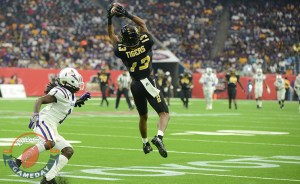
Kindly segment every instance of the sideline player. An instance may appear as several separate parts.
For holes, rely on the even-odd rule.
[[[157,135],[151,141],[158,149],[161,156],[165,158],[167,157],[167,151],[163,143],[163,137],[169,121],[169,110],[167,105],[165,102],[162,92],[155,87],[155,83],[153,75],[152,62],[152,47],[154,43],[153,39],[147,28],[144,20],[137,16],[132,15],[125,10],[124,7],[119,4],[113,5],[109,7],[107,14],[108,20],[108,34],[114,47],[115,55],[120,58],[128,70],[132,79],[131,89],[139,116],[139,128],[143,144],[143,150],[145,154],[149,153],[153,150],[148,141],[147,134],[147,123],[148,115],[147,100],[159,116]],[[138,28],[131,25],[126,25],[121,28],[120,40],[114,32],[114,27],[112,24],[112,20],[113,16],[121,17],[125,17],[129,19],[138,26]]]
[[[55,178],[60,170],[68,163],[68,161],[72,156],[74,151],[71,145],[59,134],[57,129],[59,125],[61,125],[68,115],[72,113],[74,107],[81,107],[88,98],[90,98],[90,93],[88,92],[81,96],[79,100],[76,100],[75,93],[84,88],[84,84],[82,80],[82,76],[73,68],[65,68],[60,71],[58,78],[57,83],[49,83],[45,92],[46,95],[38,98],[34,105],[34,112],[32,117],[30,121],[29,128],[39,135],[43,136],[46,141],[36,144],[32,149],[38,148],[37,149],[39,153],[52,148],[62,151],[56,163],[44,177],[41,182],[41,184],[56,184]],[[26,152],[18,157],[15,161],[17,166],[20,167],[22,164],[22,155],[26,154]],[[47,104],[41,111],[40,109],[42,104]],[[27,151],[31,152],[31,149],[27,150]]]
[[[295,81],[294,85],[294,89],[298,97],[299,105],[298,110],[299,108],[299,113],[300,111],[300,74],[298,74]]]
[[[213,94],[215,90],[215,88],[218,83],[218,79],[214,73],[213,73],[211,68],[207,67],[209,68],[206,68],[206,71],[202,76],[199,81],[199,83],[203,85],[203,91],[206,102],[206,110],[212,110],[213,100]]]
[[[177,91],[181,91],[181,101],[182,101],[185,108],[188,109],[189,101],[189,99],[191,95],[191,91],[193,87],[193,78],[191,74],[188,70],[185,70],[184,73],[180,74],[179,79],[179,85],[180,89]]]
[[[258,109],[261,109],[262,107],[262,100],[263,88],[263,84],[265,85],[268,92],[269,94],[270,92],[270,91],[269,87],[266,82],[266,76],[263,74],[262,69],[258,68],[255,75],[253,77],[254,81],[254,85],[255,91],[254,89],[255,94],[256,104]]]
[[[237,109],[236,94],[236,89],[237,83],[239,84],[242,89],[243,92],[245,92],[244,88],[241,83],[239,79],[239,74],[238,76],[233,68],[230,72],[231,73],[226,74],[226,78],[228,91],[229,107],[230,110],[231,108],[231,104],[233,100],[235,107],[235,109]]]
[[[285,81],[280,74],[277,74],[276,77],[276,81],[274,83],[275,89],[276,87],[277,95],[277,99],[280,106],[280,109],[283,109],[284,108],[285,94],[286,90],[285,89]]]
[[[108,72],[106,72],[106,68],[102,68],[100,72],[97,73],[99,81],[100,89],[100,90],[102,94],[102,99],[100,105],[101,106],[102,106],[104,101],[105,101],[107,106],[109,106],[109,101],[107,99],[107,90],[109,81],[111,84],[112,82],[110,77],[110,73]]]

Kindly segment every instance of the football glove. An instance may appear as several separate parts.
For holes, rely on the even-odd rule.
[[[133,15],[129,14],[125,8],[123,6],[117,5],[115,11],[116,16],[119,17],[126,17],[130,19],[133,19]]]
[[[34,129],[39,121],[39,113],[34,113],[30,120],[30,122],[28,126],[29,129]]]
[[[110,19],[115,15],[111,13],[112,7],[113,9],[113,4],[110,4],[109,8],[107,10],[107,18]]]
[[[84,102],[88,100],[90,97],[91,99],[91,96],[89,92],[87,92],[81,96],[75,103],[75,107],[78,107],[76,106],[80,107],[85,104]]]

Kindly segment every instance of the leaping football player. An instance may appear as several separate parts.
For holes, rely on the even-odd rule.
[[[128,70],[132,79],[131,90],[139,115],[139,128],[142,139],[144,153],[147,154],[151,152],[152,148],[148,141],[147,134],[147,123],[148,115],[147,100],[159,116],[157,136],[156,134],[151,142],[157,147],[161,156],[165,158],[167,157],[167,151],[163,143],[163,137],[169,121],[169,110],[163,96],[162,91],[158,90],[156,87],[153,74],[152,63],[152,47],[154,43],[153,39],[147,28],[144,20],[139,17],[129,13],[119,4],[115,3],[108,8],[107,16],[108,18],[108,34],[114,47],[115,55],[120,58]],[[112,23],[113,16],[129,18],[136,26],[130,25],[124,25],[121,29],[120,40],[114,32],[114,27]]]

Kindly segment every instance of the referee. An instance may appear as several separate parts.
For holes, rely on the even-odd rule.
[[[130,110],[132,110],[134,109],[130,101],[129,96],[129,89],[131,81],[131,79],[128,73],[127,72],[126,67],[124,70],[123,68],[123,73],[119,75],[117,79],[118,87],[117,93],[116,100],[115,108],[118,109],[119,104],[120,100],[122,94],[124,94],[125,98]]]

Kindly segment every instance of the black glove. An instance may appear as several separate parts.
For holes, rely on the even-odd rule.
[[[115,10],[116,13],[115,13],[117,17],[126,17],[130,19],[133,19],[133,15],[129,14],[126,9],[122,6],[120,6],[118,5]]]
[[[88,100],[90,97],[91,99],[91,96],[89,92],[87,92],[81,96],[75,103],[75,107],[78,107],[76,106],[80,107],[85,104],[84,102]]]
[[[114,5],[110,4],[108,9],[107,10],[107,18],[112,18],[114,16],[111,12],[111,9],[114,7],[112,6]]]

